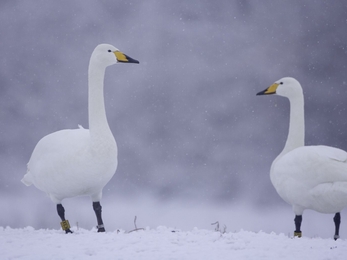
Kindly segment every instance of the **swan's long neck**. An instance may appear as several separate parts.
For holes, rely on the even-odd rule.
[[[88,78],[89,89],[88,98],[89,127],[92,139],[97,137],[106,136],[112,135],[107,120],[105,109],[103,88],[104,82],[104,78],[106,67],[99,64],[94,64],[92,58],[89,65]]]
[[[281,157],[285,154],[299,147],[304,146],[305,131],[304,120],[304,100],[303,95],[299,95],[295,97],[290,99],[289,98],[290,104],[290,113],[289,130],[287,140],[284,148],[280,154],[277,158]]]

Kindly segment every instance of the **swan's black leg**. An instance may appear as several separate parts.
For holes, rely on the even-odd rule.
[[[303,236],[302,235],[302,233],[300,229],[301,227],[302,219],[302,215],[296,215],[294,220],[295,224],[295,227],[294,236],[299,237]]]
[[[64,230],[66,234],[69,233],[73,233],[70,229],[70,225],[68,221],[69,220],[65,220],[65,210],[63,206],[61,205],[63,204],[57,204],[57,210],[58,214],[62,221],[61,224],[62,229]]]
[[[98,226],[97,225],[98,231],[99,232],[105,232],[104,224],[103,223],[101,214],[102,212],[102,207],[99,201],[95,202],[93,202],[93,208],[95,212],[97,220]]]
[[[339,237],[339,230],[341,221],[341,217],[339,212],[337,213],[336,213],[333,219],[334,220],[335,228],[335,233],[334,238],[336,241]]]

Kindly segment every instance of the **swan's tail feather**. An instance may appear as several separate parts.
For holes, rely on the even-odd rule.
[[[30,174],[29,170],[28,168],[27,172],[21,180],[21,182],[27,186],[29,186],[33,184],[31,175]]]

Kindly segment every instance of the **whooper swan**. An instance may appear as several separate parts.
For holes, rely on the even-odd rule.
[[[33,184],[39,189],[47,193],[53,202],[57,204],[57,210],[58,214],[61,219],[61,226],[66,233],[71,233],[69,222],[65,218],[65,211],[62,205],[62,199],[86,195],[91,197],[93,204],[93,208],[96,215],[98,232],[104,232],[105,230],[101,214],[101,206],[100,202],[102,195],[102,189],[109,181],[115,173],[117,166],[117,145],[108,124],[105,111],[103,90],[104,88],[104,78],[106,67],[118,63],[139,63],[138,61],[129,57],[121,52],[113,46],[108,44],[100,44],[94,50],[90,58],[88,74],[88,86],[89,90],[88,97],[89,130],[81,128],[72,130],[68,129],[55,132],[43,137],[36,146],[27,165],[27,172],[21,181],[28,186]]]
[[[273,185],[282,199],[291,205],[295,214],[295,227],[294,236],[301,237],[302,233],[301,230],[302,216],[304,209],[309,209],[324,213],[331,213],[335,214],[334,218],[335,230],[334,240],[339,239],[339,230],[341,218],[340,211],[347,206],[347,153],[340,149],[327,146],[304,146],[305,129],[304,122],[304,100],[302,88],[299,82],[295,78],[286,77],[277,81],[264,91],[258,93],[257,95],[265,95],[276,94],[288,98],[290,102],[290,120],[288,137],[285,146],[283,150],[272,163],[270,171],[270,178]]]

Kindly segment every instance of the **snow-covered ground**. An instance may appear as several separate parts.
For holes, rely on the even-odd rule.
[[[107,233],[97,233],[95,228],[96,222],[89,198],[76,198],[67,200],[63,203],[74,234],[65,235],[59,228],[59,219],[56,213],[54,204],[40,193],[38,197],[0,198],[0,206],[3,210],[0,216],[0,259],[138,259],[249,259],[338,259],[347,259],[347,227],[345,223],[346,211],[342,212],[341,239],[336,241],[332,239],[334,230],[333,215],[320,214],[312,211],[305,211],[302,228],[303,238],[292,238],[294,227],[293,214],[289,205],[270,208],[262,207],[257,208],[246,202],[220,205],[204,203],[203,201],[159,201],[149,197],[145,197],[129,200],[107,196],[103,201],[103,213]],[[134,216],[137,216],[136,226],[144,230],[128,232],[134,230]],[[210,225],[217,220],[220,224],[219,231],[215,231],[216,225]]]
[[[315,238],[291,238],[283,234],[243,231],[222,233],[217,231],[194,228],[186,231],[160,226],[153,229],[149,228],[128,233],[123,231],[111,231],[104,233],[97,233],[95,229],[89,230],[73,228],[76,232],[66,235],[59,230],[42,229],[36,230],[30,227],[20,229],[0,228],[0,259],[103,259],[107,260],[114,259],[161,259],[200,259],[258,259],[303,259],[328,260],[346,259],[347,251],[347,240],[339,240]]]

